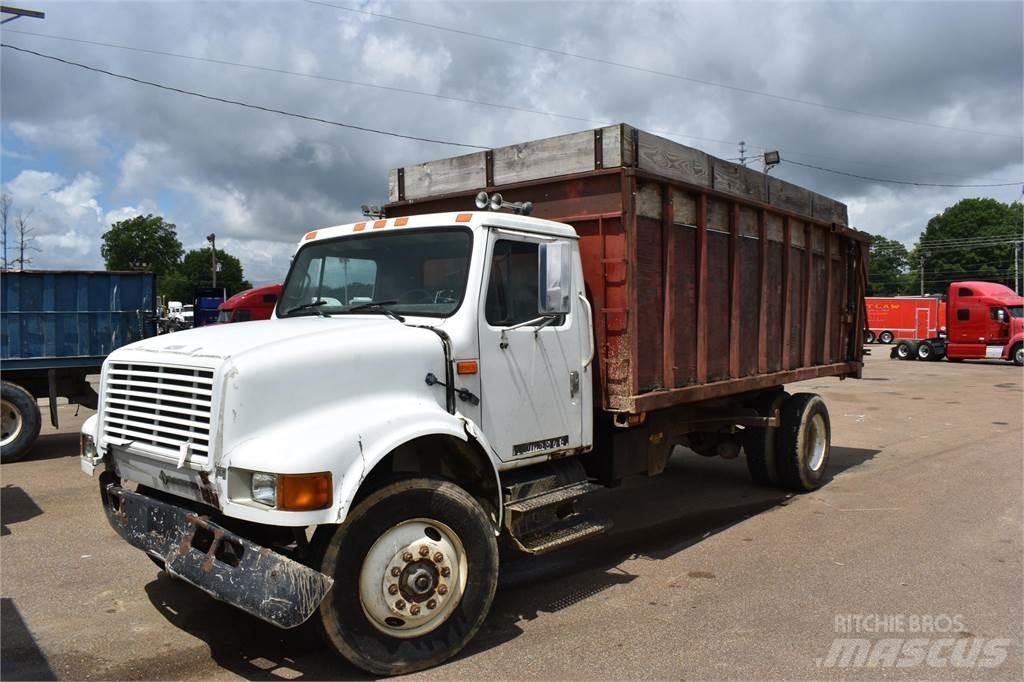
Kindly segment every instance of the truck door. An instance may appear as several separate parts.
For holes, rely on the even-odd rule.
[[[503,462],[577,448],[583,446],[583,405],[590,409],[590,373],[584,371],[581,338],[589,332],[587,315],[581,313],[581,302],[574,288],[570,313],[538,321],[538,248],[542,238],[495,230],[490,237],[479,324],[481,379],[481,416],[483,429],[491,445]]]
[[[928,308],[916,308],[915,339],[926,339],[931,337],[930,328],[930,312]]]

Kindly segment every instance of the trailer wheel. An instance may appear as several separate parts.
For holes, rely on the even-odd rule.
[[[816,394],[802,393],[789,397],[783,404],[781,410],[781,424],[778,430],[776,446],[779,480],[783,486],[796,492],[807,492],[815,490],[823,484],[830,453],[831,427],[828,411],[824,400]]]
[[[751,478],[758,484],[764,486],[778,486],[778,476],[776,456],[777,427],[753,427],[746,430],[744,443],[747,465]],[[761,394],[749,405],[758,411],[759,415],[769,417],[779,410],[789,395],[782,391]]]
[[[935,349],[929,341],[925,340],[918,343],[916,354],[918,359],[924,361],[933,360],[935,356]]]
[[[9,463],[21,460],[29,453],[38,436],[41,425],[41,414],[35,398],[20,386],[4,381],[0,390],[0,463]]]
[[[865,336],[864,341],[868,344],[873,344],[876,340],[876,336],[874,332],[870,330],[865,330]]]
[[[911,343],[907,341],[902,341],[894,348],[895,355],[901,360],[913,360],[915,356],[916,352]]]
[[[326,641],[353,664],[375,675],[395,675],[413,672],[437,665],[459,652],[479,630],[491,606],[497,582],[498,550],[493,526],[481,505],[467,492],[453,483],[432,479],[408,479],[389,484],[361,501],[325,543],[319,569],[336,580],[332,591],[319,607],[320,622]]]
[[[1010,356],[1009,356],[1014,364],[1018,366],[1024,365],[1024,343],[1018,343],[1011,351]]]
[[[894,335],[891,331],[885,330],[879,334],[878,338],[880,343],[887,344],[892,343],[894,339]]]

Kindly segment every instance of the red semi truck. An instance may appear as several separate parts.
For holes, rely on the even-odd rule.
[[[236,294],[219,305],[217,323],[227,323],[270,319],[281,292],[282,284],[275,284],[266,286],[249,289]]]
[[[1024,298],[1005,286],[997,283],[968,281],[950,283],[946,303],[945,336],[937,334],[920,337],[897,338],[891,354],[891,358],[933,360],[945,358],[954,361],[969,359],[1001,359],[1010,361],[1019,366],[1024,364]]]
[[[946,315],[946,303],[941,296],[900,296],[896,297],[865,297],[868,324],[865,330],[865,342],[889,344],[897,338],[916,338],[923,339],[939,337],[945,331]]]

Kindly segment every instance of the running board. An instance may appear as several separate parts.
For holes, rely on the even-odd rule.
[[[613,526],[611,522],[591,519],[581,514],[575,514],[552,524],[543,530],[521,538],[511,536],[518,549],[530,554],[541,554],[570,545],[596,535],[602,534]]]

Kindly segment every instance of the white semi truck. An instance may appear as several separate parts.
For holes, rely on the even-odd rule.
[[[632,474],[658,474],[677,444],[730,458],[745,449],[750,472],[759,482],[805,492],[825,483],[830,444],[829,414],[820,396],[784,392],[784,383],[826,376],[860,376],[866,238],[829,214],[792,204],[801,189],[785,184],[787,204],[682,177],[643,173],[643,158],[625,144],[659,144],[664,154],[700,153],[621,126],[583,133],[592,144],[558,138],[481,158],[490,190],[502,157],[538,172],[509,186],[521,213],[532,196],[538,213],[565,219],[556,221],[501,212],[446,210],[472,203],[479,186],[476,172],[460,171],[461,185],[411,198],[416,179],[442,174],[403,170],[384,218],[311,231],[299,242],[273,319],[241,325],[219,325],[148,339],[113,352],[102,367],[100,409],[82,428],[82,470],[99,477],[104,509],[114,530],[169,573],[261,619],[287,629],[316,617],[328,643],[354,664],[379,675],[403,673],[438,664],[458,652],[482,625],[496,590],[500,539],[513,551],[540,554],[601,533],[608,524],[579,512],[577,498]],[[553,168],[548,155],[561,144],[556,160],[603,151],[598,168]],[[710,160],[723,171],[744,173],[725,161]]]

